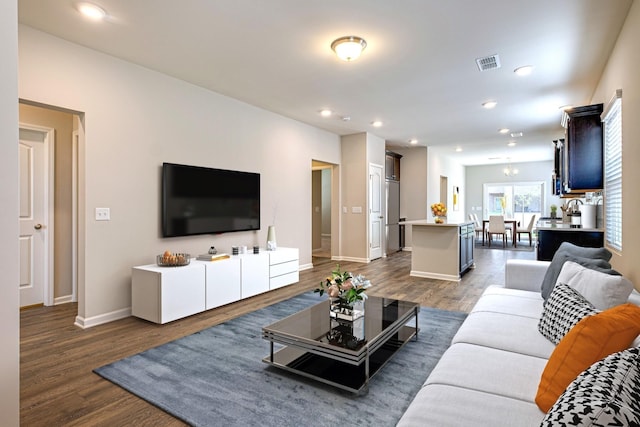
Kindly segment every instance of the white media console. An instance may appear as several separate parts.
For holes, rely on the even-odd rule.
[[[160,267],[155,264],[133,267],[132,272],[132,315],[153,322],[162,324],[294,283],[299,282],[299,250],[295,248],[279,248],[274,251],[261,251],[257,254],[251,253],[231,256],[231,258],[213,261],[201,261],[192,259],[189,265],[180,267]]]

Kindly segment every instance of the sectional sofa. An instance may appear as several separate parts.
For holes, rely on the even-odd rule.
[[[505,269],[505,285],[487,288],[453,339],[452,344],[439,361],[399,422],[398,426],[488,426],[637,425],[640,421],[640,357],[636,346],[640,345],[640,296],[629,281],[612,270],[607,264],[611,254],[603,248],[572,253],[573,245],[563,244],[552,261],[508,260]]]

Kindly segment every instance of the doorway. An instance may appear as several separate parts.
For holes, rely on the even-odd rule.
[[[312,224],[312,257],[314,265],[318,263],[331,260],[332,256],[332,192],[333,182],[332,177],[333,169],[333,165],[323,162],[314,160],[312,163],[312,204],[311,208]]]
[[[25,223],[25,227],[21,227],[21,289],[33,288],[27,284],[32,274],[37,274],[41,267],[45,269],[42,291],[34,290],[34,294],[42,297],[39,303],[30,297],[21,302],[21,308],[36,305],[53,305],[77,301],[78,290],[78,216],[79,148],[83,140],[82,116],[78,113],[20,99],[19,106],[21,156],[20,165],[21,182],[27,179],[28,162],[25,138],[30,139],[30,134],[48,132],[48,158],[43,166],[33,166],[48,178],[47,193],[44,200],[47,212],[37,220],[34,215],[33,224]],[[30,228],[42,239],[47,238],[44,256],[28,253],[29,242],[35,240],[25,232]],[[22,207],[26,208],[29,200],[37,200],[28,195],[25,187],[20,196],[21,217],[25,216]]]

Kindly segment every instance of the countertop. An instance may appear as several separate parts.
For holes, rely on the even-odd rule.
[[[475,224],[471,221],[463,221],[455,222],[457,221],[451,222],[445,221],[445,223],[438,224],[433,221],[435,220],[420,219],[422,220],[413,220],[409,221],[399,222],[400,225],[413,225],[426,226],[449,227],[458,227],[464,225]]]
[[[604,232],[604,229],[600,228],[572,228],[570,223],[565,223],[560,221],[546,220],[542,220],[537,223],[536,228],[538,230],[551,230],[556,231],[579,232]]]

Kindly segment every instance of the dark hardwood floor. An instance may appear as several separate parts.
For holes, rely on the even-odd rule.
[[[73,325],[77,310],[77,304],[32,308],[21,312],[21,426],[183,426],[182,422],[98,376],[91,371],[95,368],[148,349],[315,288],[335,266],[336,262],[323,258],[314,258],[314,268],[301,272],[299,283],[243,301],[163,325],[157,325],[132,317],[83,330]],[[416,301],[422,305],[450,310],[469,311],[487,285],[504,283],[504,264],[508,258],[535,259],[535,252],[524,250],[483,249],[476,246],[475,256],[476,268],[467,273],[459,283],[409,277],[411,252],[400,252],[368,264],[340,262],[342,270],[364,274],[374,284],[368,294]]]

